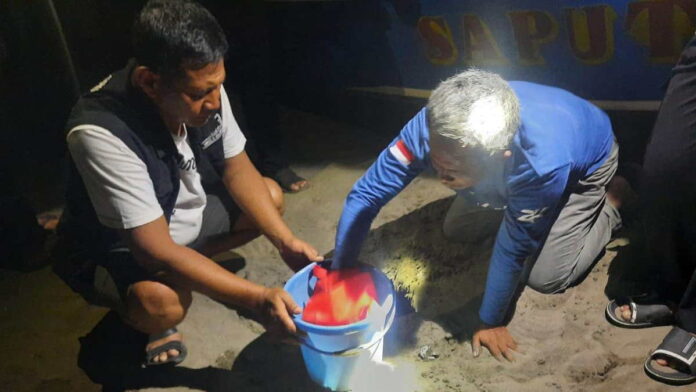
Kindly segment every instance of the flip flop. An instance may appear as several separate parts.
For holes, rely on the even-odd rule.
[[[146,351],[146,356],[145,361],[143,364],[144,367],[168,364],[176,365],[182,362],[187,357],[187,350],[185,345],[180,341],[171,341]],[[159,340],[179,332],[176,328],[170,328],[159,334],[154,334],[149,336],[149,342],[151,342]],[[169,356],[165,361],[159,362],[155,362],[154,359],[161,354],[166,352],[172,349],[179,350],[179,355],[173,357]]]
[[[656,380],[667,384],[676,385],[684,385],[692,383],[696,381],[696,337],[688,332],[678,327],[673,327],[658,347],[647,359],[644,365],[644,369],[647,375]],[[655,360],[662,358],[670,361],[675,368],[658,365]]]
[[[305,181],[307,180],[296,174],[293,170],[288,167],[284,167],[286,168],[281,169],[272,175],[270,177],[278,183],[285,192],[296,193],[301,191],[307,189],[309,184],[307,184],[303,187],[297,190],[293,190],[290,186],[298,182]]]
[[[644,294],[644,295],[629,297],[620,297],[609,302],[606,307],[605,312],[605,316],[609,322],[619,327],[626,328],[646,328],[659,326],[672,325],[674,322],[674,313],[666,303],[653,295]],[[629,305],[632,312],[632,317],[630,321],[624,320],[620,315],[620,307],[624,305]]]

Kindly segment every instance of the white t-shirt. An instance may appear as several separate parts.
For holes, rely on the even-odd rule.
[[[70,130],[67,136],[67,142],[70,153],[82,178],[99,220],[105,226],[116,229],[129,229],[149,223],[162,216],[163,212],[156,197],[153,185],[144,162],[117,137],[106,129],[92,124],[82,124]],[[202,213],[206,203],[206,196],[201,184],[193,153],[188,143],[185,126],[183,133],[177,136],[171,135],[182,158],[179,162],[180,185],[179,192],[169,226],[170,235],[176,243],[186,245],[196,239],[200,231],[202,219]],[[246,140],[234,118],[225,90],[221,87],[221,135],[225,159],[233,157],[243,152]]]

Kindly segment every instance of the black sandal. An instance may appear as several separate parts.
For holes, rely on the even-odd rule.
[[[307,189],[309,184],[306,185],[297,190],[293,190],[290,186],[296,183],[307,180],[303,178],[296,174],[293,170],[287,167],[281,169],[269,177],[278,183],[285,192],[296,193],[301,191]]]
[[[646,328],[659,326],[672,325],[674,322],[674,313],[667,303],[653,295],[644,295],[629,297],[620,297],[609,302],[605,311],[605,316],[610,323],[623,328]],[[631,309],[632,319],[629,321],[624,320],[619,314],[620,308],[625,305],[629,305]]]
[[[673,327],[658,347],[647,359],[644,364],[644,370],[649,377],[661,382],[673,385],[684,385],[692,383],[696,381],[696,336],[678,327]],[[663,359],[669,361],[673,366],[666,367],[653,363],[658,359]]]
[[[182,362],[187,357],[187,350],[182,341],[171,341],[146,351],[146,356],[145,361],[143,364],[144,367],[168,364],[176,365]],[[159,340],[179,332],[176,328],[170,328],[159,334],[150,335],[149,342],[151,342]],[[154,361],[155,358],[161,354],[166,352],[172,349],[179,351],[179,355],[172,357],[168,355],[168,357],[164,362]]]

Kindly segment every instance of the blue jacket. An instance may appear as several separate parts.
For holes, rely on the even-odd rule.
[[[509,83],[519,99],[521,110],[521,124],[510,145],[512,156],[498,169],[492,168],[481,182],[467,192],[482,206],[505,208],[504,218],[499,229],[492,254],[483,301],[479,314],[482,321],[490,325],[501,325],[518,283],[524,260],[536,252],[553,224],[570,186],[595,171],[609,155],[614,138],[610,122],[606,114],[590,103],[564,90],[532,83],[515,81]],[[427,114],[425,108],[416,114],[353,187],[347,198],[337,231],[333,267],[343,268],[355,262],[374,218],[382,207],[411,182],[417,175],[430,166]]]

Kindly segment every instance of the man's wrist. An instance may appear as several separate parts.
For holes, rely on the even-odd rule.
[[[267,287],[255,284],[252,290],[251,294],[248,299],[249,300],[247,304],[249,309],[255,310],[260,308],[264,302],[266,293],[268,289]]]
[[[505,327],[505,325],[500,323],[490,322],[491,320],[486,321],[486,320],[479,315],[478,326],[479,329],[489,329],[499,327]]]
[[[272,235],[267,235],[267,237],[276,248],[281,252],[285,249],[290,247],[290,244],[294,241],[295,237],[289,230],[287,232],[279,233]]]

